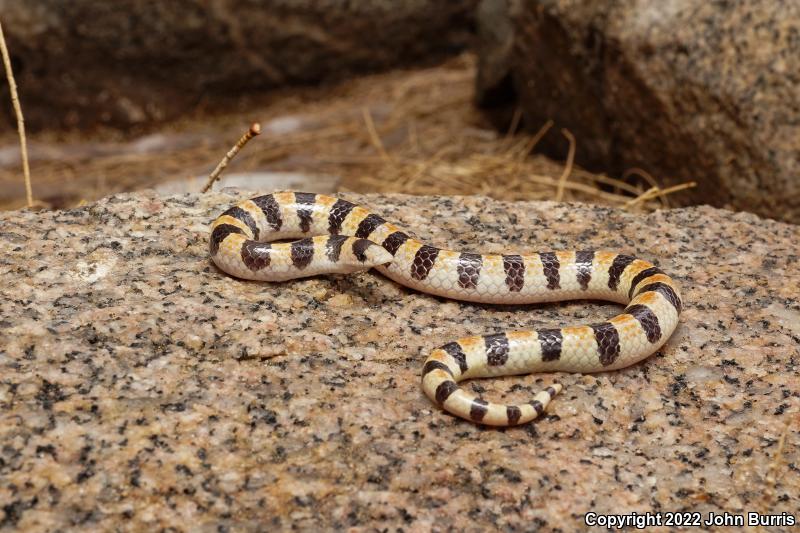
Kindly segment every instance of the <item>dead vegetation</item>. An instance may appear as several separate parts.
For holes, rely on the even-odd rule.
[[[255,119],[261,121],[263,134],[246,148],[230,166],[238,172],[287,171],[340,176],[340,189],[362,192],[401,192],[415,194],[484,194],[500,199],[585,201],[645,210],[669,205],[668,194],[691,184],[661,190],[656,180],[640,169],[633,169],[619,179],[584,171],[572,164],[575,151],[580,151],[580,141],[564,130],[571,147],[564,161],[554,161],[535,153],[537,141],[553,124],[543,124],[538,133],[496,132],[473,104],[475,65],[472,55],[464,55],[435,68],[393,72],[356,79],[335,87],[287,90],[239,102],[235,109],[213,114],[200,105],[195,115],[152,134],[132,140],[49,134],[35,136],[31,145],[38,199],[56,207],[73,205],[112,193],[150,187],[168,180],[203,177],[231,144],[231,137]],[[5,195],[0,197],[0,208],[15,208],[25,204],[17,167],[0,149],[0,184]],[[4,147],[9,145],[8,136],[2,138]]]
[[[2,55],[2,59],[9,88],[10,95],[17,123],[20,147],[20,154],[23,171],[24,182],[26,190],[26,202],[28,207],[33,207],[34,203],[30,176],[29,163],[27,155],[27,141],[25,130],[24,119],[21,106],[18,95],[16,83],[12,68],[10,55],[6,43],[2,27],[0,23],[0,55]]]

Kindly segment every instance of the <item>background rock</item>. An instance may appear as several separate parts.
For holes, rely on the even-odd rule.
[[[797,373],[800,344],[800,271],[796,268],[799,227],[706,207],[633,215],[617,209],[548,202],[498,202],[479,197],[348,196],[437,244],[493,251],[589,248],[617,249],[657,263],[680,283],[685,307],[678,329],[659,353],[630,368],[595,375],[557,374],[566,389],[551,403],[548,416],[531,425],[504,430],[485,429],[440,411],[420,391],[420,370],[429,349],[463,335],[601,321],[621,306],[592,302],[503,307],[456,303],[408,290],[375,273],[307,279],[278,284],[238,281],[218,271],[208,259],[209,221],[245,194],[190,194],[163,199],[152,192],[114,196],[81,208],[60,211],[0,213],[0,280],[0,333],[0,525],[21,530],[114,529],[280,530],[301,529],[584,530],[583,514],[663,510],[795,513],[800,495]],[[481,380],[465,385],[506,402],[526,401],[554,375]]]
[[[343,79],[354,72],[377,70],[410,63],[431,62],[462,49],[471,38],[474,0],[441,3],[429,0],[356,0],[352,2],[295,0],[188,0],[141,2],[130,0],[110,3],[102,0],[0,0],[3,27],[12,57],[26,119],[31,128],[90,127],[102,124],[124,127],[173,118],[217,99],[294,84]],[[3,104],[1,116],[6,125],[13,124],[11,106]],[[0,83],[0,101],[8,102],[6,83]]]
[[[800,3],[789,1],[713,2],[636,0],[632,2],[584,0],[485,0],[479,11],[480,55],[479,98],[485,106],[498,103],[497,93],[515,92],[527,126],[535,130],[550,118],[577,136],[577,163],[617,175],[632,167],[642,167],[667,185],[695,180],[700,186],[691,193],[691,200],[726,205],[796,222],[800,221]],[[555,127],[539,144],[548,154],[564,157],[567,143]]]

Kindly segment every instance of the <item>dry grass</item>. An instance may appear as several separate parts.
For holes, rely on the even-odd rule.
[[[250,144],[231,166],[237,171],[272,170],[341,176],[341,189],[362,192],[402,192],[414,194],[484,194],[500,199],[586,201],[644,211],[668,205],[669,189],[659,189],[656,180],[638,168],[619,179],[587,172],[571,164],[575,153],[580,151],[580,140],[563,130],[571,145],[566,164],[533,153],[541,136],[554,125],[549,122],[534,134],[495,131],[473,104],[475,67],[474,57],[467,54],[434,68],[393,72],[356,79],[334,87],[288,90],[240,103],[239,109],[212,116],[200,109],[194,116],[163,129],[150,147],[143,151],[140,141],[109,141],[100,138],[37,136],[37,187],[46,192],[43,199],[56,206],[70,205],[119,191],[144,188],[167,180],[207,175],[211,167],[228,149],[233,135],[255,119],[262,123],[264,133]],[[11,168],[0,168],[0,191],[18,179]],[[0,197],[0,207],[16,207],[21,197]]]

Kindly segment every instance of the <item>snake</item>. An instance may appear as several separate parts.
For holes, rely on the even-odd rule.
[[[475,335],[449,342],[433,349],[422,367],[422,389],[431,401],[453,415],[487,426],[512,426],[524,424],[542,416],[553,397],[563,389],[560,383],[554,382],[525,403],[509,404],[489,401],[459,385],[462,380],[546,372],[592,373],[618,370],[645,359],[659,349],[676,329],[683,304],[677,283],[654,264],[629,255],[603,250],[558,251],[532,253],[484,254],[444,249],[418,240],[411,233],[366,208],[341,198],[308,192],[279,191],[245,200],[224,211],[211,224],[210,256],[216,266],[229,275],[246,280],[278,282],[326,274],[349,274],[372,269],[407,288],[448,299],[489,304],[529,304],[567,300],[604,300],[626,305],[619,315],[595,324]]]

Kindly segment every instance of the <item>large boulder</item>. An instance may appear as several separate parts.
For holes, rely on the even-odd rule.
[[[618,249],[657,263],[680,282],[685,308],[678,329],[659,353],[632,367],[598,375],[560,374],[565,389],[538,423],[506,430],[488,430],[442,412],[421,393],[420,371],[428,351],[456,337],[502,330],[597,322],[620,310],[620,306],[588,302],[505,308],[452,302],[408,290],[373,272],[274,284],[238,281],[217,270],[208,258],[209,221],[244,194],[217,193],[161,198],[152,192],[117,196],[64,212],[0,212],[0,525],[21,530],[99,529],[311,530],[584,530],[585,512],[622,514],[655,510],[797,513],[798,476],[790,471],[800,460],[796,429],[798,412],[797,355],[800,345],[800,272],[797,268],[798,227],[705,206],[642,215],[579,204],[499,202],[480,197],[348,196],[437,244],[495,251],[588,248]],[[525,402],[552,377],[525,376],[466,383],[490,397]]]
[[[750,210],[767,216],[800,222],[800,21],[800,3],[787,1],[712,2],[635,0],[628,2],[605,0],[484,0],[479,10],[479,99],[487,106],[514,92],[529,127],[536,130],[550,118],[577,137],[577,161],[588,168],[619,174],[632,167],[642,167],[667,185],[696,180],[699,186],[684,198]],[[565,141],[556,128],[540,144],[549,154],[563,157],[566,151]]]
[[[106,125],[124,127],[173,118],[215,100],[287,85],[342,79],[355,72],[372,71],[410,63],[431,62],[463,49],[472,36],[474,0],[462,0],[444,3],[431,0],[358,0],[354,1],[262,0],[221,1],[211,0],[106,1],[102,0],[0,0],[0,12],[27,120],[33,129]],[[5,124],[13,124],[6,83],[0,83],[0,116]]]

